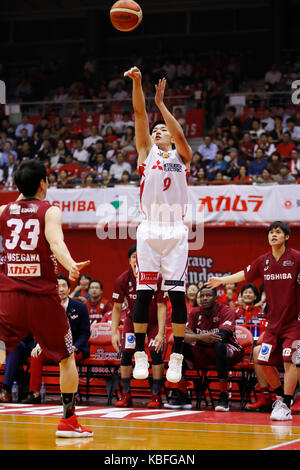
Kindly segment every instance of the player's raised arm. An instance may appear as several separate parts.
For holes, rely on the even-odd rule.
[[[181,125],[180,124],[167,108],[164,102],[164,95],[166,84],[166,79],[162,78],[155,87],[156,91],[155,102],[162,115],[168,129],[170,133],[174,139],[176,148],[183,160],[186,165],[189,165],[192,157],[192,149],[188,143]]]
[[[147,114],[144,94],[142,86],[142,75],[140,70],[136,67],[132,67],[132,68],[125,72],[124,75],[132,79],[133,84],[132,95],[132,101],[135,117],[135,129],[136,145],[139,156],[138,159],[138,166],[145,160],[153,144],[150,134],[149,129],[148,115]]]
[[[245,280],[245,276],[244,271],[240,271],[238,272],[228,276],[216,277],[211,277],[204,285],[210,288],[215,288],[221,285],[222,284],[228,284],[241,282]]]
[[[45,215],[45,236],[50,246],[51,251],[55,256],[60,264],[69,272],[69,276],[70,280],[74,280],[78,278],[81,270],[82,269],[89,264],[89,261],[78,263],[74,261],[64,241],[64,237],[62,227],[62,215],[60,210],[58,207],[52,206],[47,211]]]

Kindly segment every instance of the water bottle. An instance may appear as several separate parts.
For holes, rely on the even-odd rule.
[[[41,404],[44,404],[46,401],[46,388],[44,382],[42,382],[40,390],[41,402]]]
[[[19,390],[18,383],[15,381],[14,380],[11,392],[12,396],[12,401],[13,403],[17,403],[19,398]]]

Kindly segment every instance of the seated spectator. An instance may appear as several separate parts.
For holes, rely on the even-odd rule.
[[[62,169],[63,170],[59,171],[57,182],[57,188],[62,188],[69,189],[74,187],[74,185],[70,179],[69,179],[67,171]]]
[[[229,106],[227,109],[226,116],[227,117],[223,118],[220,124],[223,130],[229,130],[232,125],[236,125],[239,129],[241,126],[240,118],[236,117],[236,108],[233,106]]]
[[[173,114],[175,118],[179,123],[183,129],[184,133],[185,132],[186,126],[186,120],[183,115],[183,112],[181,107],[176,107],[173,112]]]
[[[55,141],[59,139],[65,139],[67,136],[66,126],[64,124],[61,117],[60,116],[56,116],[53,123],[51,125],[50,130],[50,134],[51,138],[55,140]]]
[[[296,148],[291,150],[291,160],[289,163],[289,164],[291,175],[295,177],[296,179],[300,177],[300,159],[299,150]]]
[[[221,185],[228,184],[228,179],[226,179],[221,171],[217,171],[215,176],[214,180],[209,181],[210,184],[215,185]]]
[[[17,151],[20,150],[25,142],[29,143],[30,146],[33,150],[33,140],[32,138],[28,136],[28,132],[26,128],[23,128],[20,133],[20,135],[16,140],[16,149]],[[7,141],[7,139],[4,140]]]
[[[263,170],[268,167],[267,166],[267,161],[265,157],[264,152],[261,148],[258,148],[255,155],[255,159],[250,163],[249,170],[249,175],[252,176],[261,175]]]
[[[126,131],[126,130],[128,127],[132,127],[134,130],[134,121],[131,119],[130,114],[129,112],[125,111],[122,115],[122,119],[119,120],[114,123],[116,133],[118,136],[122,136]]]
[[[128,126],[125,131],[122,137],[121,137],[119,146],[122,151],[125,152],[129,151],[136,150],[136,142],[134,132],[134,127]]]
[[[194,183],[194,185],[207,185],[208,183],[208,179],[206,177],[206,172],[204,168],[202,167],[198,170],[197,179]]]
[[[118,182],[118,184],[125,185],[131,184],[130,183],[130,179],[131,181],[130,174],[127,170],[123,171],[121,178]]]
[[[41,121],[36,125],[35,130],[38,133],[39,137],[42,137],[43,134],[46,129],[49,129],[50,126],[48,117],[47,116],[43,116],[41,119]]]
[[[83,302],[87,299],[89,298],[89,292],[88,292],[90,280],[91,280],[91,276],[87,274],[81,274],[78,279],[77,285],[76,286],[72,292],[70,293],[70,297],[75,299],[80,300]]]
[[[112,163],[116,163],[117,159],[117,154],[121,151],[120,148],[120,144],[118,140],[116,140],[112,142],[111,146],[107,151],[105,155],[108,162],[109,161],[112,165]]]
[[[101,186],[106,187],[113,187],[114,185],[114,180],[112,176],[109,172],[108,170],[103,170],[100,178],[100,182]]]
[[[291,137],[291,139],[297,146],[300,142],[300,126],[296,126],[295,124],[295,120],[291,118],[288,118],[286,122],[286,126],[284,130],[284,132],[289,132]]]
[[[267,107],[264,109],[263,116],[260,121],[262,126],[264,130],[264,132],[271,132],[274,130],[275,126],[275,122],[271,115],[271,111],[270,108]]]
[[[83,144],[83,149],[87,150],[90,149],[91,146],[94,151],[97,141],[102,140],[103,140],[103,137],[99,135],[97,126],[96,125],[92,125],[88,136],[84,139]]]
[[[73,157],[76,162],[78,162],[79,165],[84,166],[84,165],[87,166],[89,162],[89,152],[85,149],[83,148],[83,144],[82,139],[77,139],[76,142],[76,147],[73,153]]]
[[[211,136],[207,135],[204,138],[204,143],[202,144],[198,147],[198,151],[201,155],[205,164],[211,162],[209,161],[215,160],[218,149],[217,145],[212,142]]]
[[[25,141],[22,146],[21,150],[18,151],[18,156],[17,161],[20,163],[25,160],[27,159],[31,159],[35,158],[35,155],[28,141]]]
[[[42,162],[46,159],[51,159],[54,154],[53,153],[52,145],[51,144],[50,140],[46,139],[45,140],[44,139],[37,155],[37,158]]]
[[[270,171],[266,168],[264,168],[261,175],[255,175],[253,178],[253,182],[257,183],[258,184],[275,184],[277,181],[277,177],[271,175]]]
[[[65,164],[64,164],[59,168],[58,173],[59,177],[62,171],[66,171],[67,173],[67,178],[70,182],[76,178],[79,170],[79,167],[76,161],[73,160],[73,158],[72,154],[66,154],[65,159]]]
[[[13,155],[16,162],[17,158],[17,152],[13,149],[13,145],[11,141],[10,140],[6,140],[4,144],[2,154],[0,151],[0,166],[4,168],[7,164],[8,166],[8,157],[9,155]]]
[[[282,136],[282,141],[278,144],[276,149],[280,154],[283,159],[283,161],[289,161],[291,157],[291,150],[297,147],[296,146],[291,140],[291,137],[289,132],[284,132]]]
[[[243,134],[240,129],[236,124],[234,124],[230,126],[230,133],[231,137],[235,140],[235,145],[242,139],[243,135]]]
[[[209,181],[210,181],[214,180],[217,173],[217,172],[221,172],[223,174],[226,170],[228,166],[227,162],[225,161],[224,160],[223,152],[222,151],[218,151],[216,155],[216,159],[211,161],[207,166],[206,169],[207,177]]]
[[[275,152],[272,153],[270,162],[268,163],[267,168],[269,171],[271,176],[276,179],[279,175],[280,173],[280,169],[282,165],[282,161],[281,158],[280,153],[275,151]]]
[[[93,188],[97,186],[97,184],[94,178],[92,173],[90,172],[83,178],[82,179],[82,187],[85,188]]]
[[[13,179],[13,175],[16,170],[18,166],[16,162],[15,156],[13,154],[9,154],[8,157],[8,163],[3,169],[3,178],[5,183],[5,187],[8,188],[12,188],[14,183]]]
[[[236,184],[252,184],[252,180],[251,176],[248,175],[248,169],[246,166],[242,165],[239,169],[239,175],[234,178],[235,185]]]
[[[282,75],[280,71],[277,69],[277,65],[276,64],[272,64],[270,70],[267,71],[265,75],[264,79],[266,90],[271,91],[273,91],[277,89],[281,80]]]
[[[125,170],[129,172],[130,175],[132,171],[131,166],[128,162],[125,162],[124,156],[122,152],[118,152],[117,156],[117,160],[116,163],[112,164],[109,170],[110,175],[114,178],[114,180],[118,181],[121,179],[122,175]]]
[[[63,165],[66,163],[66,156],[71,154],[70,150],[68,149],[64,140],[62,139],[58,139],[56,148],[53,153],[55,154],[51,157],[51,167],[58,169]]]
[[[93,174],[96,181],[99,182],[101,179],[101,175],[104,169],[109,171],[109,169],[112,163],[106,159],[103,153],[99,153],[95,156],[97,157],[96,162],[93,166]]]
[[[281,142],[283,135],[282,136],[283,132],[282,119],[280,116],[275,116],[275,126],[273,131],[269,133],[272,139],[272,143],[273,143],[276,145]]]
[[[226,284],[224,293],[218,297],[217,303],[223,304],[221,303],[223,303],[228,305],[233,308],[237,305],[238,298],[237,285],[238,284],[233,283],[231,284]]]
[[[108,126],[103,137],[104,142],[107,147],[107,148],[111,148],[112,144],[113,141],[117,141],[118,139],[118,137],[116,133],[115,132],[114,127],[110,126]]]
[[[58,183],[58,176],[56,172],[55,171],[51,171],[48,175],[48,186],[49,188],[53,187],[57,187]]]
[[[252,123],[252,127],[250,131],[249,132],[252,139],[252,140],[257,141],[265,131],[261,125],[260,121],[258,119],[254,119]]]
[[[228,166],[225,172],[225,176],[233,180],[235,177],[239,175],[239,170],[240,166],[246,166],[246,161],[240,156],[235,148],[231,148],[229,153],[230,154],[225,156],[225,159],[228,164]]]
[[[70,324],[71,331],[72,333],[74,354],[76,363],[80,364],[84,359],[89,357],[90,353],[90,349],[88,341],[90,337],[90,327],[88,311],[86,305],[78,300],[70,299],[70,283],[68,278],[61,274],[58,277],[58,294],[60,298],[61,305],[65,308],[67,317]],[[48,362],[53,362],[47,356],[46,352],[43,352],[39,344],[37,344],[31,353],[30,374],[30,379],[29,392],[28,397],[21,403],[41,403],[40,391],[42,380],[42,375],[43,365]]]
[[[248,133],[251,129],[252,131],[252,123],[253,121],[256,117],[255,107],[254,106],[250,106],[247,114],[245,118],[242,122],[241,129],[242,127],[243,132],[244,132]]]
[[[119,82],[120,83],[117,83],[115,91],[113,93],[112,98],[115,100],[122,102],[127,99],[128,99],[129,95],[127,91],[123,88],[125,88],[125,86],[123,83]]]
[[[88,310],[89,316],[90,325],[97,323],[101,321],[105,313],[112,310],[113,306],[111,302],[107,299],[103,297],[103,286],[102,282],[96,279],[91,279],[88,288],[89,298],[83,300]]]
[[[15,133],[16,138],[21,137],[21,130],[26,128],[28,137],[32,137],[33,136],[34,128],[33,123],[32,125],[29,121],[29,118],[27,114],[24,114],[22,117],[21,123],[17,126]]]
[[[100,135],[104,138],[106,134],[106,131],[108,127],[112,127],[114,129],[115,124],[112,119],[112,116],[110,112],[105,112],[105,114],[104,115],[100,115],[99,124],[99,129]]]
[[[189,179],[189,183],[194,183],[197,179],[199,170],[203,165],[202,158],[201,154],[197,151],[196,151],[194,152],[193,153],[192,158],[190,166]]]
[[[245,324],[249,323],[252,318],[262,317],[264,316],[264,312],[261,307],[256,306],[257,302],[259,302],[260,298],[259,292],[254,284],[248,283],[242,287],[239,296],[239,305],[235,309],[236,319],[243,319]]]
[[[230,410],[228,399],[228,370],[243,359],[243,349],[238,342],[235,335],[235,311],[227,305],[221,304],[217,304],[217,294],[216,289],[209,289],[205,287],[198,292],[197,301],[198,307],[194,308],[190,313],[186,328],[184,340],[185,341],[183,370],[192,369],[201,369],[210,366],[216,366],[218,377],[220,393],[215,411],[219,411],[226,412]],[[178,385],[179,396],[170,403],[165,404],[165,408],[178,409],[188,409],[193,407],[187,394],[187,389],[183,379]]]
[[[295,177],[291,175],[290,170],[288,165],[285,165],[283,164],[280,169],[280,173],[277,179],[277,182],[280,184],[292,184],[296,183],[296,181]]]
[[[246,161],[251,160],[249,161],[253,160],[255,143],[252,139],[249,133],[250,132],[246,132],[243,137],[239,142],[238,149],[239,153]]]
[[[198,290],[199,290],[197,285],[195,284],[190,284],[187,286],[186,293],[186,303],[187,311],[188,315],[189,313],[193,308],[197,306],[196,298],[197,296]]]
[[[263,133],[256,143],[254,147],[254,153],[256,153],[257,149],[260,148],[263,150],[265,155],[267,156],[271,156],[272,153],[276,151],[276,148],[273,142],[272,143],[272,139],[267,133]]]

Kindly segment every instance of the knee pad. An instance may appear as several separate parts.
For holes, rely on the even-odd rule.
[[[162,355],[161,351],[157,352],[154,350],[150,350],[150,353],[152,361],[152,365],[159,365],[163,363]]]
[[[168,293],[172,307],[172,323],[183,324],[187,323],[187,310],[185,300],[185,293],[180,291],[169,291]]]
[[[136,301],[134,306],[133,321],[136,323],[148,323],[148,316],[149,306],[151,302],[153,295],[153,290],[138,290],[137,292],[137,296]]]
[[[121,361],[121,366],[131,366],[132,364],[132,359],[134,352],[134,351],[124,351],[122,352]]]

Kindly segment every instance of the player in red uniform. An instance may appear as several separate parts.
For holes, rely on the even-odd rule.
[[[299,369],[300,362],[299,353],[300,327],[299,302],[298,298],[299,290],[300,252],[286,246],[291,232],[289,227],[281,221],[275,221],[268,227],[268,240],[271,250],[257,258],[245,269],[232,275],[218,278],[213,277],[205,284],[210,287],[217,287],[221,284],[244,281],[251,282],[258,278],[263,279],[266,298],[268,305],[268,323],[264,332],[264,336],[257,362],[262,365],[266,380],[277,396],[270,419],[279,420],[288,420],[292,419],[290,407],[297,381],[296,364]],[[284,365],[284,387],[283,389],[275,366],[283,361]]]
[[[68,271],[70,280],[77,279],[81,270],[90,262],[76,263],[72,258],[64,241],[62,229],[62,215],[59,208],[52,206],[45,200],[48,184],[44,165],[36,160],[29,160],[21,163],[14,176],[15,182],[21,194],[16,202],[10,203],[0,208],[0,226],[6,263],[0,273],[0,329],[1,363],[5,361],[5,351],[10,352],[16,347],[22,338],[32,333],[44,352],[55,361],[60,363],[60,383],[63,407],[63,417],[60,422],[56,433],[57,437],[91,437],[93,433],[78,424],[74,409],[76,392],[78,387],[78,375],[73,352],[72,335],[65,311],[60,302],[57,285],[56,260]]]
[[[91,279],[89,285],[88,291],[90,298],[83,300],[88,309],[90,320],[90,325],[97,323],[102,321],[104,314],[112,310],[112,304],[106,299],[102,297],[103,290],[103,286],[100,280],[95,279]]]
[[[136,247],[134,244],[129,250],[128,255],[130,268],[119,276],[115,284],[113,299],[114,304],[112,314],[112,343],[116,351],[119,351],[121,344],[118,332],[123,301],[127,298],[128,306],[128,313],[123,325],[122,340],[121,371],[121,376],[123,387],[123,391],[121,399],[116,404],[117,407],[127,407],[132,405],[132,400],[130,392],[130,384],[132,372],[132,360],[136,345],[134,336],[133,313],[137,294],[136,285]],[[163,341],[166,318],[166,311],[167,293],[160,290],[161,278],[158,284],[158,290],[154,293],[149,310],[149,320],[147,332],[148,346],[152,361],[152,375],[153,381],[151,389],[152,396],[147,408],[159,408],[161,405],[160,391],[162,383],[163,371],[164,366],[161,351]]]
[[[230,368],[242,360],[243,354],[243,349],[238,342],[235,336],[235,313],[233,309],[227,305],[217,303],[217,293],[215,289],[209,289],[203,286],[197,296],[197,300],[198,306],[193,309],[190,313],[186,328],[185,335],[184,362],[187,369],[200,369],[212,365],[216,366],[219,380],[220,393],[215,411],[229,411],[229,405],[227,393],[228,383],[227,384],[228,372],[228,368]],[[191,405],[185,394],[180,394],[178,398],[173,402],[166,404],[165,408],[191,408]]]

